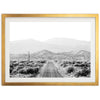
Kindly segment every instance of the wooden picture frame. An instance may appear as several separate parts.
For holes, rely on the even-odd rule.
[[[55,86],[62,85],[68,85],[72,86],[75,85],[98,85],[99,79],[99,74],[98,76],[99,72],[99,41],[98,43],[99,39],[99,19],[98,14],[2,14],[2,85],[57,85]],[[6,18],[14,18],[12,19],[21,18],[45,18],[43,19],[47,18],[51,18],[52,21],[52,18],[78,18],[76,19],[85,18],[94,18],[95,22],[95,40],[94,38],[95,46],[95,62],[94,60],[95,66],[95,77],[94,75],[95,80],[94,82],[90,81],[92,82],[79,82],[81,81],[75,82],[76,81],[72,82],[63,82],[65,81],[55,82],[57,81],[50,82],[46,81],[48,82],[40,82],[42,81],[37,82],[33,82],[29,81],[31,82],[25,81],[20,82],[14,81],[16,82],[10,82],[12,81],[7,82],[6,77],[6,68],[7,70],[6,65],[7,67],[6,59],[7,61],[6,51],[8,48],[6,46],[6,40],[7,42],[6,38],[7,40],[6,33],[7,32],[6,28],[7,30],[6,26],[7,28],[6,23]]]

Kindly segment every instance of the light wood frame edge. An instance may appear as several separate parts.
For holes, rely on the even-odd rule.
[[[99,84],[99,15],[97,14],[2,14],[2,42],[1,40],[2,44],[2,85],[24,85],[22,86],[26,85],[30,85],[28,86],[35,85],[46,85],[44,86],[49,85],[55,85],[59,86],[61,85],[65,86],[63,85],[78,86],[88,86],[86,85],[91,86],[95,86]],[[96,23],[95,27],[96,31],[96,48],[95,46],[96,53],[95,51],[96,56],[95,69],[95,74],[96,72],[95,77],[95,82],[6,82],[5,79],[5,18],[8,17],[95,17],[96,19]]]

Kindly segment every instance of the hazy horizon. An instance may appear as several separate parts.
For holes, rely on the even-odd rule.
[[[53,37],[55,38],[50,38],[46,40],[42,41],[41,41],[37,39],[32,38],[22,39],[10,40],[10,42],[19,41],[29,40],[33,40],[41,42],[43,42],[53,39],[62,39],[63,38],[64,39],[68,39],[81,41],[92,42],[89,40],[83,40],[71,38],[60,37],[60,38],[58,37]]]
[[[31,52],[35,52],[43,50],[48,50],[52,52],[66,52],[75,51],[73,52],[77,51],[82,50],[90,51],[90,42],[86,41],[82,41],[73,39],[61,38],[52,38],[54,39],[50,39],[48,40],[43,42],[31,39],[22,40],[12,41],[10,43],[10,53],[16,53],[14,54],[19,53],[21,53],[30,51]]]

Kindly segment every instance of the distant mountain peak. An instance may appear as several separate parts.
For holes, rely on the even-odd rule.
[[[38,54],[52,54],[54,53],[48,50],[44,49],[44,50],[38,52]]]
[[[83,55],[91,53],[90,52],[83,50],[81,50],[76,53],[79,55]]]
[[[58,40],[65,41],[63,40],[67,41],[65,40],[69,41],[67,40],[72,41],[84,41],[85,42],[85,40],[81,40],[70,38],[66,38],[62,37],[64,38],[52,38],[45,41],[51,41],[56,40],[60,41]],[[91,41],[86,41],[86,42],[90,42]]]
[[[10,53],[18,54],[27,53],[25,52],[30,51],[32,53],[39,51],[43,50],[41,51],[44,53],[48,53],[57,52],[55,53],[69,52],[71,51],[76,52],[80,50],[83,50],[90,51],[90,42],[84,41],[75,40],[71,39],[63,38],[55,38],[48,40],[44,42],[42,42],[32,39],[23,40],[13,41],[10,42]],[[51,51],[53,52],[50,52]]]

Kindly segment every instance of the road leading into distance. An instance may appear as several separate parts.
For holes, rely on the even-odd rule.
[[[57,68],[54,63],[55,62],[50,61],[48,62],[47,63],[42,69],[41,68],[40,75],[38,76],[43,77],[62,77],[60,73],[59,73]]]

